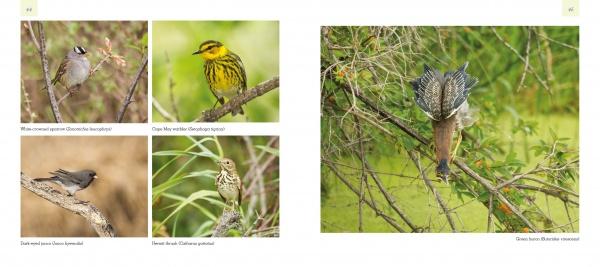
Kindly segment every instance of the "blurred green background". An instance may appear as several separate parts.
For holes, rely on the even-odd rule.
[[[279,221],[279,138],[275,136],[221,136],[217,137],[195,136],[154,136],[152,140],[153,155],[152,162],[152,235],[158,237],[203,237],[210,236],[225,206],[220,196],[216,191],[215,176],[220,169],[215,160],[225,157],[232,159],[236,164],[238,174],[242,180],[242,224],[245,231],[259,231],[261,234],[252,234],[248,236],[263,236],[269,233],[278,233]],[[261,176],[254,171],[258,168],[262,169]],[[245,233],[236,233],[232,236],[238,236]],[[252,160],[252,155],[256,155],[256,161]],[[258,216],[262,219],[256,224]]]
[[[322,159],[360,168],[354,169],[338,165],[339,169],[350,181],[355,188],[359,188],[361,162],[353,155],[343,132],[355,136],[352,116],[345,112],[350,106],[338,84],[349,82],[358,87],[379,106],[383,107],[428,139],[432,136],[431,122],[414,102],[414,92],[409,82],[423,73],[423,63],[443,72],[456,69],[466,61],[470,62],[467,73],[479,79],[479,83],[472,89],[468,100],[472,109],[477,110],[477,122],[465,130],[472,138],[463,139],[457,156],[477,172],[497,184],[496,177],[506,179],[514,174],[535,168],[555,148],[554,153],[543,163],[558,166],[567,162],[578,161],[579,151],[579,27],[379,27],[340,27],[323,27],[321,49],[322,88],[321,153]],[[378,120],[364,106],[356,105],[356,111],[392,132],[396,139],[383,134],[369,123],[362,123],[368,158],[380,175],[383,184],[416,224],[425,226],[428,232],[447,232],[451,230],[433,195],[423,183],[407,152],[417,146],[417,142],[389,124]],[[321,197],[321,232],[354,232],[358,231],[357,196],[330,171],[326,164],[322,164]],[[534,191],[519,191],[509,188],[507,194],[539,228],[559,232],[578,232],[579,205],[565,204],[559,199]],[[462,232],[486,232],[487,210],[480,199],[472,197],[460,183],[452,182],[448,185],[438,182],[434,175],[435,163],[423,158],[423,163],[430,179],[436,180],[435,186],[450,208]],[[563,172],[542,173],[535,177],[551,184],[579,192],[578,162]],[[397,231],[365,205],[364,232],[393,232]],[[377,193],[374,198],[382,210],[398,221],[402,221],[386,204],[384,197]],[[523,231],[523,229],[509,229],[495,218],[494,225],[497,232]],[[460,172],[466,184],[478,188],[475,182]],[[529,63],[530,68],[523,80],[525,61]],[[548,217],[557,223],[548,225]],[[486,190],[476,191],[485,196]]]
[[[84,47],[87,51],[87,57],[93,69],[103,57],[99,49],[106,49],[105,38],[109,38],[112,45],[112,52],[123,57],[126,62],[125,66],[119,66],[112,61],[104,63],[99,70],[84,83],[77,94],[65,100],[61,105],[60,110],[65,122],[115,122],[119,109],[140,66],[142,58],[147,52],[147,21],[43,21],[45,32],[50,78],[53,79],[61,62],[66,55],[76,45]],[[54,122],[48,98],[47,91],[43,90],[44,82],[40,56],[30,36],[27,21],[22,21],[21,29],[21,122]],[[147,122],[147,108],[148,78],[146,69],[140,78],[133,96],[134,101],[128,107],[122,122]],[[57,83],[55,90],[58,99],[67,92],[63,86]],[[35,35],[39,42],[36,22],[32,22]]]
[[[203,59],[198,55],[192,55],[198,48],[201,43],[208,40],[220,41],[226,47],[240,57],[246,69],[248,90],[252,88],[258,84],[279,75],[279,23],[275,21],[153,21],[153,96],[160,104],[166,110],[172,115],[178,114],[180,121],[192,121],[199,117],[203,111],[212,108],[216,99],[210,91],[203,73]],[[270,92],[251,101],[243,106],[249,121],[254,122],[275,122],[279,120],[279,88]],[[243,122],[247,120],[244,116],[233,117],[229,114],[219,120],[227,122],[232,121]],[[169,92],[169,74],[174,81],[173,96],[177,112],[173,108]],[[153,107],[153,121],[158,122],[167,121]],[[167,54],[170,63],[167,62]]]

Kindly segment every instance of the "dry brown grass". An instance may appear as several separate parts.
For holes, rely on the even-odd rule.
[[[124,137],[120,136],[110,137],[73,136],[33,137],[24,136],[21,140],[21,171],[31,177],[49,177],[48,172],[61,168],[69,170],[92,169],[96,171],[99,177],[90,187],[77,193],[77,198],[88,201],[95,205],[108,217],[116,231],[118,237],[147,237],[147,196],[147,137]],[[95,233],[87,222],[81,217],[50,203],[22,188],[21,193],[21,237],[96,237]],[[63,191],[59,186],[53,185]]]

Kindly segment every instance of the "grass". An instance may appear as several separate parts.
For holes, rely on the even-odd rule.
[[[252,136],[247,138],[232,136],[207,137],[202,136],[162,136],[153,138],[152,211],[152,235],[156,237],[206,237],[211,236],[225,206],[215,187],[215,177],[220,169],[216,161],[225,157],[230,158],[236,162],[238,173],[242,178],[244,194],[241,212],[243,229],[278,228],[279,218],[279,204],[278,142],[270,142],[277,137]],[[257,183],[259,175],[244,176],[256,168],[260,164],[266,166],[262,173],[264,185]],[[266,207],[256,207],[257,199],[264,196]],[[256,164],[252,161],[248,151],[254,151],[258,154]],[[231,232],[231,236],[242,236],[243,232]],[[254,224],[259,216],[263,219],[259,225]],[[274,160],[265,162],[273,154]],[[252,148],[247,146],[254,144]]]

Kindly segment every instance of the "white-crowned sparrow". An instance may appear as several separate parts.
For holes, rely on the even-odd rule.
[[[53,85],[59,82],[66,87],[70,94],[76,93],[79,89],[82,83],[88,79],[91,67],[89,61],[85,55],[87,52],[82,46],[76,46],[64,57],[52,82]]]

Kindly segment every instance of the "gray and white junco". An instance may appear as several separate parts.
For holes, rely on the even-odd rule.
[[[32,180],[39,182],[43,182],[48,181],[53,182],[59,185],[68,192],[68,195],[73,196],[76,192],[86,188],[92,183],[94,179],[98,178],[95,171],[91,170],[83,170],[75,172],[71,172],[61,169],[57,169],[59,170],[52,172],[48,172],[54,176],[47,178],[37,178]]]

